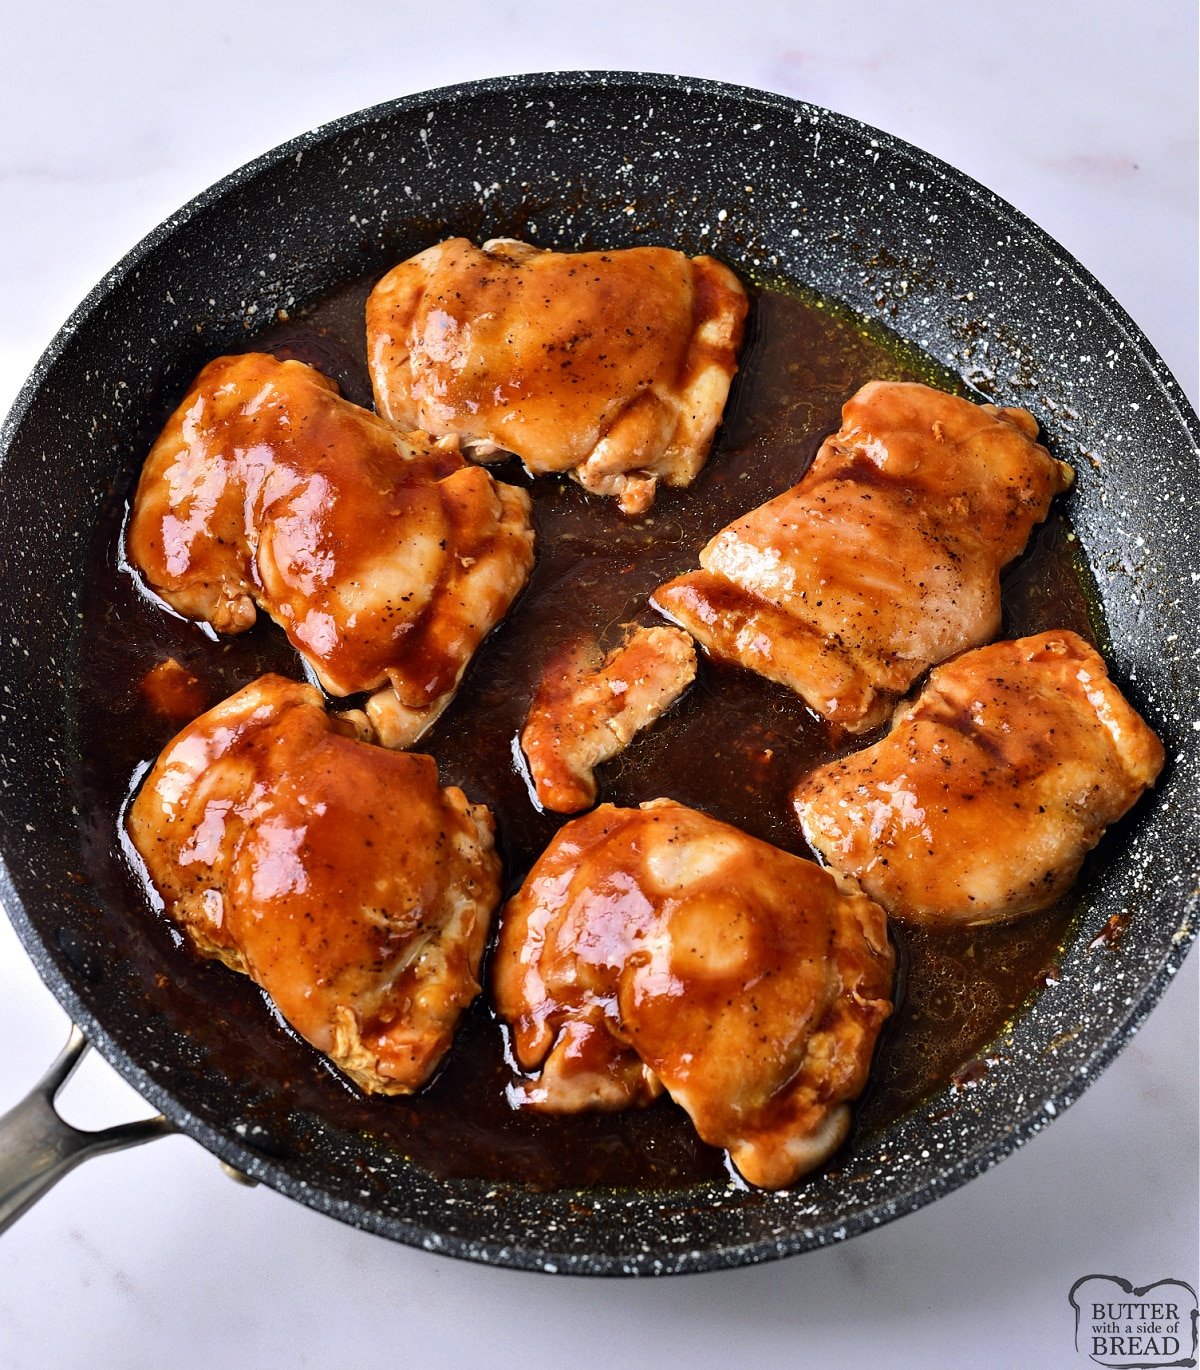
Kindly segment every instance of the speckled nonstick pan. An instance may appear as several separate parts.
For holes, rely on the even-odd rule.
[[[51,344],[0,433],[0,641],[4,642],[0,896],[38,970],[89,1040],[166,1118],[233,1167],[323,1212],[406,1243],[477,1260],[546,1271],[643,1274],[702,1270],[769,1259],[839,1240],[924,1205],[1000,1160],[1068,1106],[1131,1037],[1180,963],[1196,931],[1198,612],[1196,603],[1198,422],[1145,337],[1089,274],[1031,223],[962,174],[880,132],[782,96],[662,76],[574,73],[487,81],[408,98],[354,115],[294,141],[236,172],[159,227],[95,288]],[[1003,402],[1027,406],[1079,478],[1067,505],[1101,597],[1113,673],[1165,741],[1169,763],[1157,791],[1087,867],[1084,905],[1057,983],[1021,1014],[995,1068],[968,1091],[951,1091],[866,1139],[830,1170],[777,1195],[710,1186],[681,1190],[566,1193],[434,1178],[362,1136],[342,1132],[319,1116],[290,1117],[275,1138],[242,1121],[270,1084],[211,1068],[205,1028],[184,996],[150,1014],[142,970],[99,933],[95,890],[77,879],[90,816],[77,805],[78,695],[87,686],[88,646],[78,632],[82,569],[101,508],[143,453],[156,424],[204,359],[243,341],[257,319],[412,253],[450,230],[481,237],[518,233],[563,248],[654,241],[716,254],[750,277],[783,277],[826,293],[885,323]],[[8,1117],[8,1134],[47,1148],[44,1171],[74,1153],[50,1120],[48,1089]],[[1113,913],[1131,915],[1119,946],[1089,951],[1089,943]],[[156,1126],[107,1139],[125,1145]]]

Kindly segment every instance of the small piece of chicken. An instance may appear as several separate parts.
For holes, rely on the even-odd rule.
[[[899,708],[891,734],[866,750],[818,768],[797,786],[793,799],[807,840],[836,871],[853,877],[896,918],[933,925],[966,925],[1014,918],[1047,907],[1075,881],[1085,855],[1156,779],[1164,760],[1158,739],[1109,679],[1104,662],[1089,645],[1071,631],[1055,631],[971,651],[934,670],[917,699]]]
[[[494,968],[495,1003],[510,1025],[517,1062],[534,1076],[509,1089],[512,1102],[549,1112],[620,1108],[651,1101],[664,1087],[691,1117],[702,1140],[725,1148],[747,1181],[768,1188],[785,1186],[826,1159],[848,1134],[851,1102],[865,1085],[874,1043],[890,1008],[893,961],[882,908],[818,867],[671,800],[657,800],[633,810],[604,805],[562,827],[503,913]]]
[[[366,1091],[408,1094],[427,1081],[450,1046],[457,1021],[480,989],[478,975],[491,916],[500,898],[500,869],[489,811],[454,788],[441,789],[432,757],[389,751],[355,739],[347,721],[327,716],[316,687],[265,675],[190,724],[164,749],[129,810],[128,831],[156,893],[199,951],[245,973],[265,990],[288,1023]]]
[[[714,653],[792,688],[820,715],[854,734],[877,726],[927,666],[995,637],[1001,622],[999,571],[1023,550],[1033,526],[1046,517],[1052,496],[1070,486],[1073,472],[1036,442],[1037,423],[1027,411],[977,405],[923,385],[875,381],[863,386],[843,407],[841,429],[826,440],[800,483],[726,527],[700,553],[701,570],[681,576],[656,590],[651,603]]]
[[[333,382],[303,363],[251,353],[217,359],[206,366],[156,442],[142,471],[127,535],[128,557],[156,593],[182,615],[207,622],[219,632],[239,633],[254,623],[257,603],[281,626],[329,693],[337,696],[373,690],[366,708],[385,746],[409,746],[449,702],[476,648],[522,589],[534,561],[529,496],[466,464],[452,444],[436,444],[423,434],[400,435],[377,416],[339,397]]]
[[[641,628],[631,630],[623,644],[603,658],[598,644],[591,638],[569,644],[549,660],[532,700],[520,741],[540,804],[547,810],[570,814],[592,806],[598,793],[593,768],[623,752],[638,732],[651,725],[686,690],[696,676],[696,656],[691,637],[677,628]]]
[[[558,253],[503,238],[478,247],[459,237],[429,248],[394,268],[376,286],[367,303],[368,359],[379,412],[400,427],[459,437],[469,454],[480,460],[511,451],[534,473],[568,472],[590,492],[615,496],[626,514],[641,514],[651,507],[658,479],[675,486],[690,485],[704,464],[728,394],[749,305],[734,273],[710,257],[693,258],[659,246],[604,252]]]

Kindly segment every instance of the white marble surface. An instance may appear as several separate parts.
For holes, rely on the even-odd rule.
[[[955,163],[1022,208],[1092,269],[1140,323],[1195,403],[1197,394],[1196,17],[1190,1],[1016,0],[990,7],[845,0],[840,4],[694,1],[686,6],[611,0],[600,9],[445,0],[426,9],[368,0],[342,6],[218,1],[192,6],[133,0],[110,7],[55,1],[3,9],[0,49],[0,410],[77,299],[148,229],[209,182],[286,137],[351,109],[435,85],[504,72],[586,67],[662,70],[732,80],[810,99],[885,128]],[[354,1232],[269,1192],[232,1186],[209,1156],[183,1137],[97,1162],[68,1178],[0,1241],[0,1370],[76,1367],[326,1366],[376,1360],[426,1366],[721,1366],[1063,1367],[1077,1365],[1067,1291],[1078,1276],[1101,1270],[1143,1284],[1170,1275],[1195,1283],[1197,1264],[1197,955],[1193,955],[1142,1032],[1092,1089],[1046,1132],[987,1175],[918,1214],[836,1248],[749,1271],[644,1283],[551,1279],[456,1264]],[[30,1086],[65,1037],[66,1020],[0,919],[0,1110]],[[108,1122],[146,1109],[102,1062],[92,1058],[72,1086],[66,1111],[86,1123]]]

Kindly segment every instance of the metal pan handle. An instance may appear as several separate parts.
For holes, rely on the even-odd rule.
[[[120,1150],[175,1132],[174,1126],[162,1115],[94,1132],[81,1131],[66,1123],[54,1108],[55,1099],[88,1051],[88,1043],[78,1028],[73,1026],[68,1043],[45,1075],[24,1100],[0,1117],[0,1233],[14,1222],[63,1176],[84,1160],[103,1154]]]

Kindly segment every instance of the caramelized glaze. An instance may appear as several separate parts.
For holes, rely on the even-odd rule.
[[[305,1116],[316,1113],[349,1133],[369,1135],[438,1175],[514,1179],[537,1187],[679,1184],[726,1177],[722,1154],[700,1142],[689,1119],[667,1099],[647,1109],[549,1118],[509,1108],[504,1090],[512,1078],[500,1029],[484,999],[476,1000],[438,1075],[418,1096],[372,1100],[341,1086],[314,1050],[268,1013],[255,986],[177,945],[169,921],[155,913],[115,842],[129,786],[175,732],[178,724],[148,711],[137,684],[153,664],[171,655],[200,682],[207,707],[269,670],[299,678],[301,665],[283,633],[267,622],[220,644],[145,598],[120,563],[120,525],[142,454],[131,453],[126,486],[106,508],[87,573],[83,623],[92,669],[79,701],[86,870],[108,935],[144,981],[147,1015],[179,1024],[203,1053],[204,1069],[249,1079],[246,1122],[262,1149],[277,1156],[308,1145]],[[820,300],[768,288],[755,296],[741,369],[712,456],[691,490],[660,489],[652,516],[635,523],[572,484],[544,478],[532,487],[539,552],[529,585],[500,630],[484,641],[453,704],[421,743],[437,760],[442,784],[455,784],[494,812],[508,891],[514,890],[564,820],[535,809],[512,749],[547,657],[582,632],[615,646],[623,622],[658,620],[645,607],[653,588],[694,566],[699,549],[727,523],[797,483],[852,392],[871,378],[917,379],[962,393],[961,382],[892,335]],[[790,691],[748,672],[704,660],[696,683],[663,720],[597,773],[603,798],[626,807],[665,794],[798,855],[808,853],[789,803],[796,777],[845,750]],[[895,932],[901,972],[896,1012],[886,1025],[854,1126],[870,1132],[915,1105],[1003,1035],[1004,1025],[1043,984],[1073,918],[1069,900],[1019,925],[934,934],[907,928]],[[1086,575],[1061,515],[1052,514],[1004,578],[1004,636],[1066,626],[1091,637]],[[357,404],[371,401],[361,315],[374,278],[350,282],[253,338],[252,347],[316,364]],[[177,399],[173,395],[150,420],[147,445]],[[496,474],[531,488],[513,464]]]
[[[496,1008],[512,1026],[515,1055],[533,1077],[512,1090],[521,1104],[555,1114],[649,1102],[664,1088],[689,1113],[702,1139],[726,1148],[742,1176],[761,1187],[782,1188],[819,1164],[844,1140],[850,1125],[850,1103],[861,1093],[881,1024],[890,1012],[894,960],[883,909],[859,891],[842,890],[830,872],[670,800],[658,799],[631,810],[604,804],[560,830],[502,914],[493,975]]]
[[[793,798],[807,841],[835,869],[854,878],[895,917],[937,927],[995,921],[1027,915],[1050,905],[1074,883],[1087,852],[1154,782],[1164,762],[1163,746],[1109,678],[1103,658],[1074,633],[1054,631],[977,648],[934,670],[914,701],[900,709],[888,735],[874,746],[818,769],[800,783]]]
[[[995,637],[1001,622],[1000,570],[1023,550],[1034,526],[1046,517],[1052,497],[1069,486],[1074,472],[1036,443],[1037,421],[1025,410],[978,405],[930,386],[873,380],[844,404],[841,427],[825,441],[799,484],[726,526],[700,553],[701,568],[656,589],[653,604],[690,631],[709,651],[795,689],[818,714],[856,734],[884,722],[896,701],[929,666]]]
[[[249,353],[217,358],[203,369],[161,432],[142,469],[128,529],[128,559],[172,608],[223,633],[243,632],[255,622],[257,604],[267,610],[330,693],[340,696],[383,689],[366,705],[386,745],[407,746],[446,703],[473,652],[525,582],[533,557],[526,495],[465,464],[455,445],[436,445],[425,434],[400,435],[372,413],[338,396],[335,382],[302,362]]]
[[[563,814],[580,812],[596,803],[595,766],[620,754],[638,733],[653,724],[694,680],[697,668],[696,653],[690,636],[675,627],[633,628],[622,643],[605,657],[593,639],[585,637],[549,657],[535,693],[519,740],[539,802],[544,808]]]
[[[327,713],[319,689],[266,674],[187,725],[161,753],[129,809],[128,832],[158,895],[200,952],[252,977],[291,1026],[369,1092],[412,1092],[428,1079],[449,1046],[459,1017],[475,996],[484,946],[500,890],[491,816],[455,788],[439,789],[436,765],[429,756],[391,751],[357,739],[351,721]]]
[[[380,281],[367,302],[368,355],[379,412],[402,427],[458,437],[481,461],[500,451],[515,453],[532,473],[568,472],[593,493],[615,496],[626,514],[644,514],[653,502],[657,482],[684,487],[694,479],[709,451],[737,363],[747,305],[742,285],[728,268],[708,257],[691,258],[664,247],[639,247],[607,252],[559,253],[502,238],[477,247],[464,238],[445,240],[397,266]]]

